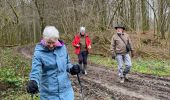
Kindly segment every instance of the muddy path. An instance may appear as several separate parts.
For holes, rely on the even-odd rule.
[[[129,80],[122,84],[119,81],[117,77],[117,72],[105,68],[99,65],[92,64],[88,65],[88,70],[87,68],[88,75],[82,75],[80,76],[82,85],[83,87],[83,93],[86,100],[170,100],[170,77],[164,78],[166,77],[160,77],[149,75],[134,73],[129,74],[128,76]],[[75,92],[75,98],[76,100],[80,100],[80,87],[76,76],[70,76],[72,80],[73,87]],[[24,48],[22,48],[18,51],[21,53],[26,57],[31,59],[31,56],[30,49]]]

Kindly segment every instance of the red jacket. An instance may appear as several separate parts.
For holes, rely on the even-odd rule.
[[[75,52],[74,50],[75,54],[80,54],[80,45],[79,47],[75,46],[80,43],[80,34],[77,35],[76,34],[72,43],[72,47],[73,45],[75,48]],[[88,51],[88,47],[91,46],[91,41],[89,37],[88,36],[87,34],[85,37],[86,46]]]

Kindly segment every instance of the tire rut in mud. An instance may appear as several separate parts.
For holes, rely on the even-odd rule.
[[[91,80],[96,83],[97,82],[101,84],[102,85],[108,83],[106,84],[111,87],[106,87],[106,88],[110,88],[113,87],[114,89],[112,91],[116,90],[117,92],[121,92],[123,96],[124,95],[127,95],[131,97],[135,97],[136,99],[153,100],[159,99],[164,100],[170,100],[170,86],[169,88],[170,83],[170,79],[168,78],[163,78],[150,75],[136,74],[130,74],[129,77],[129,81],[127,81],[123,84],[120,84],[116,74],[116,72],[104,68],[93,66],[89,66],[88,71],[88,76],[85,76],[85,78],[93,79]],[[127,100],[132,100],[132,98],[127,98]]]

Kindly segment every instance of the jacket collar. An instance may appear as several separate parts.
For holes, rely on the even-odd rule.
[[[36,50],[41,51],[51,51],[53,50],[49,50],[46,46],[43,40],[41,40],[39,44],[37,46]],[[60,45],[57,46],[53,49],[55,50],[57,48],[62,48],[60,47],[64,46],[64,42],[62,40],[58,40],[60,44]]]
[[[81,37],[80,32],[79,32],[77,36]],[[85,33],[85,37],[88,37],[87,33]]]

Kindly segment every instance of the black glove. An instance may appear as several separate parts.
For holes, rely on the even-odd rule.
[[[80,73],[80,65],[78,64],[74,65],[73,65],[72,69],[71,67],[70,70],[71,75],[75,75]]]
[[[112,54],[112,59],[115,59],[116,58],[115,54]]]
[[[28,83],[26,88],[27,92],[33,94],[38,93],[38,87],[36,81],[32,80],[31,79]]]

